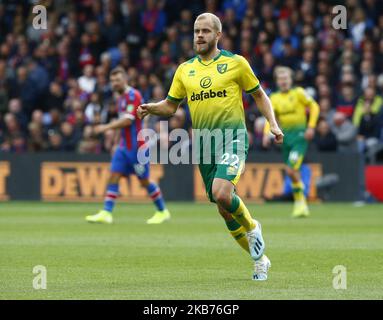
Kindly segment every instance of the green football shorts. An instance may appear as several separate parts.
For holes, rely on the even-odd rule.
[[[296,129],[294,130],[288,130],[284,131],[284,141],[282,147],[283,160],[286,165],[295,170],[299,170],[303,161],[308,147],[308,142],[304,137],[305,129]]]
[[[248,139],[247,134],[240,138],[236,135],[233,139],[229,139],[223,144],[224,146],[223,151],[217,154],[214,148],[210,149],[211,155],[211,163],[207,163],[202,157],[207,154],[209,150],[200,149],[199,165],[199,169],[204,183],[207,196],[211,202],[215,202],[212,193],[212,186],[214,178],[219,178],[230,181],[235,186],[238,182],[242,173],[243,173],[248,150]]]

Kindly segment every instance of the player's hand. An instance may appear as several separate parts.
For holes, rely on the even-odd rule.
[[[107,126],[103,124],[99,124],[101,125],[96,125],[93,129],[94,136],[95,135],[97,135],[102,133],[106,131],[107,130]]]
[[[151,112],[149,112],[150,110],[150,104],[143,104],[139,106],[137,110],[137,114],[140,120],[141,119],[142,119]]]
[[[114,144],[112,148],[111,149],[110,155],[113,156],[116,151],[118,147],[118,144]]]
[[[275,136],[275,138],[274,142],[277,144],[282,144],[283,142],[284,135],[282,131],[279,127],[280,126],[274,125],[276,126],[271,126],[270,129],[271,133]]]
[[[311,141],[314,137],[315,133],[315,129],[313,128],[307,128],[305,132],[304,137],[306,140]]]

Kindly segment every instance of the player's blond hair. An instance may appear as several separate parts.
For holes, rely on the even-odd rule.
[[[222,24],[218,16],[215,15],[211,13],[207,12],[206,12],[197,16],[196,21],[200,19],[210,19],[212,22],[214,29],[219,32],[222,32]]]
[[[276,66],[274,70],[274,78],[276,78],[279,74],[288,73],[291,78],[293,78],[294,74],[293,70],[290,68],[286,66]]]

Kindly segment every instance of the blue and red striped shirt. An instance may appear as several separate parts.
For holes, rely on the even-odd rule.
[[[126,148],[129,151],[137,151],[139,147],[145,143],[142,141],[138,141],[137,138],[138,134],[142,127],[142,121],[137,116],[137,107],[143,103],[143,99],[141,94],[138,90],[128,86],[124,93],[119,97],[117,101],[118,105],[118,110],[119,118],[129,118],[133,123],[129,126],[121,129],[120,140],[120,147]]]

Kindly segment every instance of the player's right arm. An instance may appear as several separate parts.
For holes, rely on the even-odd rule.
[[[130,126],[132,123],[132,119],[125,117],[117,120],[115,120],[107,124],[102,124],[96,125],[93,129],[93,133],[97,135],[105,132],[108,130],[113,129],[111,130],[124,128]]]
[[[271,142],[271,134],[270,136],[271,131],[270,122],[266,119],[264,126],[262,144],[264,148],[268,148],[270,146]],[[278,115],[274,108],[273,97],[272,95],[270,98],[270,100],[271,104],[274,111],[275,118],[277,119],[278,117]]]
[[[161,116],[171,116],[176,112],[179,105],[186,96],[186,91],[182,79],[182,71],[183,65],[181,64],[177,69],[174,76],[167,98],[157,103],[153,103],[143,104],[139,106],[137,111],[138,115],[141,119],[147,115],[150,114]]]
[[[137,110],[137,114],[140,119],[144,118],[146,115],[151,114],[165,117],[173,115],[176,111],[178,107],[179,103],[173,102],[167,99],[165,99],[161,101],[156,103],[149,103],[140,105]]]

